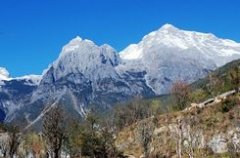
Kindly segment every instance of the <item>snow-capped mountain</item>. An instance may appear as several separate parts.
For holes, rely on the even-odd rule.
[[[129,67],[139,67],[143,69],[147,72],[146,79],[149,85],[154,89],[157,94],[167,93],[171,84],[177,80],[183,80],[189,82],[191,82],[204,76],[210,71],[231,61],[240,58],[240,44],[230,40],[218,38],[212,34],[203,33],[181,30],[169,24],[166,24],[158,30],[151,33],[143,37],[143,39],[137,44],[131,44],[124,50],[120,52],[120,56]]]
[[[0,85],[3,84],[4,84],[4,82],[10,81],[12,80],[25,81],[25,85],[26,84],[38,85],[40,82],[42,78],[42,75],[27,75],[19,77],[15,77],[15,78],[10,77],[10,75],[6,68],[2,67],[0,67]]]
[[[23,106],[28,102],[29,102],[29,98],[31,97],[32,93],[37,87],[41,79],[41,76],[37,75],[30,75],[21,77],[11,78],[9,72],[4,68],[0,68],[0,120],[3,120],[5,117],[5,115],[10,115],[15,114],[16,111]]]
[[[149,48],[155,47],[160,45],[163,47],[179,49],[184,53],[190,49],[194,49],[199,50],[192,55],[196,55],[200,52],[203,57],[212,61],[219,67],[236,58],[236,56],[240,55],[240,44],[234,41],[226,39],[221,39],[210,33],[203,33],[192,31],[187,31],[179,29],[174,26],[170,24],[166,24],[158,30],[154,31],[143,37],[142,41],[137,44],[133,44],[129,45],[126,49],[121,52],[120,53],[121,58],[130,60],[134,60],[144,58],[149,54]]]
[[[90,107],[95,108],[104,109],[108,108],[116,103],[129,100],[136,96],[142,96],[146,97],[155,95],[152,89],[147,85],[144,76],[145,78],[146,71],[130,70],[132,71],[124,70],[118,53],[113,48],[106,44],[101,46],[96,45],[95,43],[89,40],[84,40],[79,37],[76,37],[64,46],[58,58],[48,69],[43,76],[36,90],[32,93],[31,98],[27,104],[19,109],[17,113],[12,113],[6,116],[6,121],[16,121],[13,119],[23,116],[27,116],[27,120],[31,122],[41,114],[41,112],[49,106],[57,102],[65,108],[71,111],[72,115],[77,115],[84,116],[86,112]]]
[[[44,72],[43,76],[28,76],[12,79],[3,68],[0,72],[3,83],[0,90],[0,97],[1,109],[5,111],[6,115],[5,121],[15,121],[24,120],[31,124],[40,119],[43,113],[49,106],[58,104],[64,107],[71,115],[80,116],[84,116],[87,110],[91,108],[105,109],[110,107],[117,103],[129,100],[136,96],[147,97],[168,93],[171,87],[172,83],[178,80],[183,80],[189,83],[207,75],[207,73],[224,64],[240,57],[240,44],[230,40],[221,39],[211,34],[201,33],[181,30],[169,24],[166,24],[158,30],[147,35],[137,44],[132,44],[120,53],[117,53],[110,45],[106,45],[99,46],[92,41],[76,37],[64,46],[58,58]]]
[[[119,57],[115,50],[110,46],[108,45],[97,46],[95,43],[89,40],[83,40],[79,37],[76,37],[76,38],[72,40],[65,46],[64,46],[62,51],[59,57],[53,64],[53,69],[55,70],[54,74],[54,78],[57,80],[65,76],[70,73],[75,73],[73,74],[81,73],[88,78],[92,80],[97,80],[100,78],[113,77],[111,78],[117,77],[117,74],[113,68],[119,64]]]

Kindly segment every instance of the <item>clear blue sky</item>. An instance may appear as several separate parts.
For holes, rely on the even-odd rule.
[[[42,70],[44,69],[57,58],[63,45],[73,38],[78,35],[84,38],[91,39],[100,45],[105,43],[109,44],[119,51],[126,47],[128,44],[137,42],[146,34],[161,27],[164,23],[170,23],[180,28],[205,32],[211,32],[220,37],[227,38],[240,42],[240,0],[0,0],[0,66],[6,67],[10,72],[12,76],[19,76],[29,74],[41,74]]]

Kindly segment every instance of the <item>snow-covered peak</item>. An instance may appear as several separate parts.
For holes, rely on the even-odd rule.
[[[109,52],[115,53],[116,52],[114,48],[107,44],[105,44],[101,46],[96,45],[93,41],[87,39],[83,39],[78,36],[76,38],[72,39],[69,43],[64,46],[57,61],[61,60],[62,59],[66,57],[64,56],[72,56],[77,57],[81,59],[81,57],[86,56],[90,56],[88,55],[95,56]]]
[[[83,39],[78,36],[77,37],[71,40],[68,44],[63,47],[61,54],[61,56],[65,55],[66,53],[76,51],[80,49],[87,48],[87,47],[89,48],[94,47],[96,46],[94,42],[90,40],[86,39],[83,40]]]
[[[195,55],[192,53],[199,53],[207,59],[214,61],[217,66],[221,66],[226,63],[232,60],[237,58],[240,54],[240,43],[237,43],[231,40],[218,38],[214,35],[210,33],[201,33],[199,32],[182,30],[170,24],[166,24],[157,30],[152,32],[145,36],[143,38],[138,44],[131,44],[119,54],[121,58],[127,60],[134,60],[141,59],[146,60],[145,58],[151,54],[148,53],[155,53],[157,56],[164,52],[167,53],[168,48],[170,50],[174,49],[178,52],[180,52],[184,55],[190,55],[187,52],[191,51],[191,55]]]
[[[9,72],[5,69],[7,68],[0,67],[0,85],[4,85],[4,81],[22,80],[26,81],[28,83],[26,84],[33,85],[38,85],[40,82],[42,78],[42,75],[27,75],[19,77],[10,77]]]
[[[132,60],[141,59],[143,55],[143,47],[140,46],[136,44],[132,44],[130,45],[125,49],[121,52],[119,53],[121,58],[127,60]]]
[[[76,38],[72,39],[71,42],[77,42],[77,41],[81,42],[82,40],[83,39],[79,36],[76,36]]]
[[[168,24],[168,23],[164,25],[158,30],[161,31],[168,31],[179,30],[179,29],[171,24]]]
[[[181,30],[170,24],[165,24],[159,29],[148,34],[143,37],[141,41],[137,44],[131,44],[125,49],[119,53],[121,58],[127,60],[133,60],[142,59],[142,58],[144,55],[144,50],[148,49],[157,45],[165,45],[171,47],[178,47],[183,49],[187,49],[187,45],[182,42],[182,36],[186,36],[182,34],[182,30]]]
[[[9,73],[6,68],[2,67],[0,67],[0,80],[9,80]]]
[[[108,74],[113,70],[110,70],[110,69],[116,66],[119,62],[119,56],[113,48],[109,45],[105,44],[101,46],[99,46],[92,41],[91,40],[83,39],[79,38],[81,37],[76,37],[63,47],[62,51],[60,54],[59,58],[54,62],[52,66],[55,72],[54,76],[57,80],[58,79],[68,74],[75,73],[81,73],[87,76],[104,76]],[[107,68],[110,71],[106,72],[105,72]],[[100,69],[105,69],[103,70]]]

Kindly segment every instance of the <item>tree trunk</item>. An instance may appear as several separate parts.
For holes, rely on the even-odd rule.
[[[182,158],[182,134],[180,130],[179,137],[179,143],[178,141],[179,148],[178,146],[179,150],[178,148],[178,154],[179,158]]]
[[[6,158],[7,154],[4,150],[3,155],[3,157]]]
[[[54,158],[61,158],[59,156],[60,154],[59,149],[55,149],[54,152]]]

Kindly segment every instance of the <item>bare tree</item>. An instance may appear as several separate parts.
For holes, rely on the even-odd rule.
[[[100,158],[115,158],[121,156],[121,154],[117,149],[115,146],[113,130],[110,121],[103,120],[96,115],[98,114],[91,112],[89,112],[85,121],[85,123],[83,123],[84,127],[81,133],[80,142],[81,140],[80,148],[81,146],[81,154],[83,157]]]
[[[182,110],[189,104],[191,99],[190,98],[190,88],[185,82],[181,81],[178,81],[174,83],[172,87],[171,91],[174,97],[175,103],[177,107],[177,110]]]
[[[171,133],[172,136],[171,136],[175,142],[176,146],[176,153],[178,157],[178,158],[182,158],[182,147],[183,137],[183,133],[182,120],[178,119],[180,120],[177,120],[177,124],[175,126],[174,125],[172,130]]]
[[[0,138],[0,149],[3,155],[3,157],[7,157],[9,151],[10,145],[10,137],[8,133],[1,133]]]
[[[34,132],[27,132],[23,139],[22,144],[21,142],[21,146],[18,153],[19,155],[22,154],[22,156],[23,156],[27,157],[28,151],[31,152],[34,158],[39,158],[45,154],[45,145],[41,135]]]
[[[240,125],[239,118],[236,118],[236,120],[234,120],[234,124],[235,128],[233,133],[231,134],[227,144],[227,147],[230,158],[238,158],[240,155],[240,140],[239,142],[240,138]]]
[[[147,158],[149,158],[151,150],[151,146],[154,129],[154,126],[152,122],[148,120],[144,120],[142,121],[138,124],[137,130],[138,134],[138,138],[142,148],[143,148],[144,153],[144,157]]]
[[[135,98],[134,100],[130,102],[123,106],[116,106],[114,110],[114,119],[116,126],[120,129],[124,128],[124,127],[143,119],[150,117],[153,115],[153,108],[152,108],[150,103],[144,102],[145,101],[138,99],[140,98]]]
[[[20,134],[18,128],[16,126],[12,126],[8,132],[9,132],[10,139],[9,154],[10,158],[13,158],[16,153],[18,149],[18,147],[20,143]]]
[[[201,129],[197,127],[198,122],[199,124],[199,119],[195,116],[188,116],[190,117],[186,117],[183,121],[183,125],[185,132],[184,130],[183,136],[184,134],[183,144],[183,148],[185,152],[186,152],[189,157],[189,158],[193,158],[199,156],[200,156],[200,149],[203,145],[203,134]]]
[[[185,116],[187,117],[178,120],[176,125],[172,127],[172,137],[174,140],[176,144],[176,152],[179,158],[181,158],[185,151],[185,153],[190,157],[188,158],[193,158],[199,156],[201,150],[204,146],[203,147],[204,141],[202,131],[201,129],[197,127],[197,125],[199,122],[199,121],[198,117],[194,116]]]
[[[48,151],[49,156],[51,156],[51,158],[59,158],[60,156],[61,148],[64,135],[64,129],[63,124],[64,120],[63,111],[60,107],[56,106],[57,107],[53,107],[45,113],[43,120],[43,135],[45,139],[47,145]]]
[[[0,149],[4,157],[8,157],[13,158],[16,153],[18,149],[18,147],[20,143],[20,132],[19,132],[17,127],[15,126],[7,126],[6,132],[1,134],[0,137]]]

